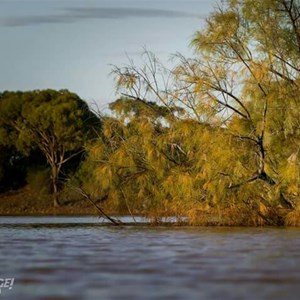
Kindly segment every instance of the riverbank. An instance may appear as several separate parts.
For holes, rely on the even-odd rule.
[[[10,191],[5,193],[0,194],[0,216],[47,216],[56,215],[73,216],[100,215],[87,201],[83,199],[76,200],[71,201],[71,200],[64,201],[60,207],[54,207],[50,196],[37,196],[36,192],[27,187],[14,191]]]
[[[74,197],[62,197],[61,202],[61,206],[54,208],[51,195],[43,195],[39,194],[28,186],[21,189],[0,194],[0,216],[99,216],[99,211],[84,198],[77,195]],[[233,207],[220,210],[211,208],[210,210],[202,211],[195,211],[192,216],[188,215],[189,225],[212,226],[279,226],[277,227],[287,226],[300,227],[300,210],[287,210],[282,208],[267,210],[250,210],[244,205],[239,207]],[[148,212],[148,218],[152,224],[161,224],[160,214],[162,218],[172,215],[176,215],[174,213],[162,215],[157,211],[155,215]],[[106,214],[111,216],[130,215],[127,211],[111,211],[111,206],[103,206],[104,210]],[[185,221],[178,219],[179,223],[186,223],[187,219]],[[139,212],[138,216],[144,215]]]

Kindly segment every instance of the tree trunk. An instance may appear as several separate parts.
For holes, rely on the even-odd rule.
[[[53,203],[54,207],[56,207],[60,206],[59,200],[58,181],[58,175],[59,171],[57,167],[58,166],[52,166],[52,191]]]

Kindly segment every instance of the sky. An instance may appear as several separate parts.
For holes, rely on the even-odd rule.
[[[170,55],[179,52],[188,56],[192,55],[192,49],[188,47],[194,33],[203,27],[205,19],[217,4],[217,0],[0,0],[0,39],[1,43],[0,58],[0,91],[9,90],[27,90],[51,88],[56,89],[69,89],[90,103],[96,102],[100,108],[104,108],[110,102],[117,98],[113,76],[110,75],[113,65],[121,66],[128,63],[128,57],[138,65],[142,62],[140,56],[143,51],[144,47],[153,52],[164,62],[168,62]]]

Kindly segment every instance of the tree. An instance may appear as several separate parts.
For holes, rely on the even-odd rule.
[[[88,158],[85,165],[93,164],[93,174],[91,182],[86,182],[86,189],[99,199],[105,199],[109,198],[111,202],[115,203],[114,208],[123,211],[144,213],[147,208],[150,213],[149,199],[153,199],[154,194],[158,195],[157,187],[159,180],[159,173],[164,172],[164,162],[165,158],[156,145],[158,137],[165,129],[162,123],[168,118],[169,112],[165,107],[158,106],[157,104],[141,100],[137,101],[130,98],[121,98],[110,104],[110,106],[115,116],[107,117],[103,119],[103,125],[101,133],[101,138],[91,145],[88,152]]]
[[[195,57],[186,58],[178,54],[178,64],[168,72],[152,54],[146,53],[145,65],[139,68],[131,62],[127,66],[114,69],[119,88],[123,94],[129,95],[137,101],[143,99],[156,102],[171,111],[174,106],[181,106],[185,112],[179,116],[174,112],[171,127],[180,129],[182,120],[193,120],[205,126],[199,126],[199,130],[211,128],[205,138],[194,145],[192,151],[198,154],[197,159],[203,166],[198,168],[198,178],[202,179],[202,189],[205,195],[205,200],[210,206],[229,207],[242,205],[258,214],[268,225],[282,221],[278,208],[295,209],[299,203],[300,187],[299,166],[300,133],[299,128],[300,113],[299,109],[300,99],[299,92],[300,76],[300,2],[295,0],[270,0],[264,1],[242,0],[229,0],[207,18],[205,29],[195,34],[192,44],[195,50]],[[188,154],[189,143],[182,141],[185,146],[181,149]],[[194,136],[194,132],[190,132],[190,138]],[[263,215],[263,206],[267,212]]]
[[[244,152],[236,151],[236,143],[233,144],[231,150],[243,167],[236,174],[239,179],[230,183],[229,188],[233,189],[240,188],[246,184],[257,182],[256,187],[260,188],[259,180],[263,182],[263,189],[258,193],[268,206],[277,198],[280,204],[290,208],[295,207],[295,203],[283,182],[288,180],[282,171],[291,164],[291,154],[296,159],[299,146],[299,136],[297,132],[299,113],[297,107],[300,100],[298,90],[299,75],[300,41],[299,37],[300,23],[299,1],[273,0],[264,2],[250,1],[228,1],[225,9],[220,9],[208,19],[206,30],[196,33],[193,44],[197,51],[199,58],[183,62],[179,71],[184,81],[193,75],[193,91],[199,95],[199,100],[217,111],[221,109],[226,111],[226,118],[223,126],[227,128],[230,136],[240,140],[240,144],[245,143],[250,152],[246,157],[251,158],[251,163],[243,161]],[[230,169],[229,175],[234,176],[234,172]],[[280,142],[282,147],[277,147]]]
[[[63,165],[70,160],[84,151],[84,143],[94,134],[93,127],[99,126],[99,119],[89,110],[88,105],[75,94],[65,90],[58,91],[52,90],[35,91],[26,92],[5,92],[0,95],[0,114],[1,142],[8,145],[16,145],[17,148],[24,153],[29,154],[31,150],[37,148],[43,153],[51,169],[51,177],[53,196],[53,202],[55,206],[59,206],[59,178]]]

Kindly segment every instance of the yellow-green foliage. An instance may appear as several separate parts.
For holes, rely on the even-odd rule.
[[[132,65],[115,70],[118,86],[128,97],[120,99],[110,105],[114,115],[104,121],[101,138],[89,150],[89,159],[95,162],[93,173],[94,186],[98,186],[100,195],[107,194],[112,203],[130,212],[143,214],[153,218],[159,218],[165,215],[188,216],[191,223],[229,225],[266,225],[284,224],[284,219],[291,210],[297,210],[300,181],[299,149],[300,145],[300,90],[300,45],[299,2],[269,0],[265,1],[242,1],[228,0],[223,9],[218,9],[207,20],[206,28],[195,34],[192,44],[195,50],[195,56],[188,59],[179,55],[179,62],[167,75],[165,90],[161,89],[156,59],[150,53],[148,64],[141,69]],[[289,215],[290,223],[295,223],[296,213]]]

